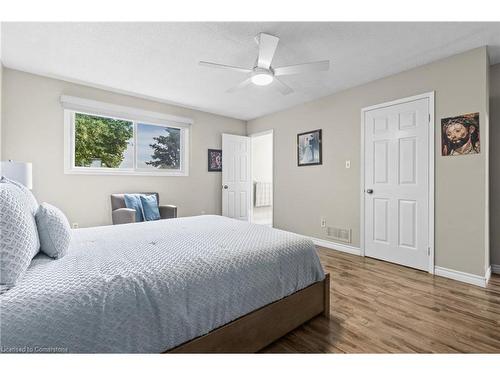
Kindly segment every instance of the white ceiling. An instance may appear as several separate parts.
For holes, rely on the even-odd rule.
[[[2,23],[2,62],[6,67],[117,90],[245,120],[252,119],[436,60],[480,46],[488,45],[491,64],[500,62],[500,23],[286,23],[209,23]],[[331,60],[331,71],[282,77],[296,92],[285,97],[271,87],[251,86],[239,92],[230,94],[225,91],[246,78],[245,74],[212,69],[199,66],[197,61],[202,60],[251,68],[256,60],[257,48],[253,38],[260,32],[267,32],[281,38],[273,63],[273,67],[327,59]]]

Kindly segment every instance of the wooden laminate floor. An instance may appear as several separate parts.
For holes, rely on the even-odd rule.
[[[452,353],[459,352],[500,353],[500,276],[493,275],[486,289],[385,262],[338,252],[323,248],[317,249],[326,272],[331,273],[330,320],[323,317],[315,318],[264,349],[267,353],[323,353]]]

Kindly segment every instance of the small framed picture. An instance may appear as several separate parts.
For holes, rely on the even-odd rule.
[[[222,150],[212,149],[208,149],[208,171],[211,172],[221,172],[222,170]]]
[[[479,117],[479,113],[471,113],[453,117],[441,119],[442,135],[442,156],[454,156],[476,154],[480,154],[480,138]]]
[[[297,135],[297,166],[322,165],[322,129],[301,133]]]

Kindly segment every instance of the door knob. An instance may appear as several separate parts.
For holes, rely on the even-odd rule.
[[[368,189],[367,188],[366,193],[371,194],[373,193],[373,190],[372,189]]]
[[[224,190],[225,189],[228,189],[228,185],[223,185]]]

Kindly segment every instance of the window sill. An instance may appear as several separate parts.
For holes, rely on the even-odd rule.
[[[154,177],[185,177],[189,176],[187,171],[168,172],[154,171],[143,171],[145,172],[128,170],[127,171],[105,170],[88,169],[84,170],[80,169],[65,169],[63,174],[74,175],[100,175],[123,176],[131,176]]]

